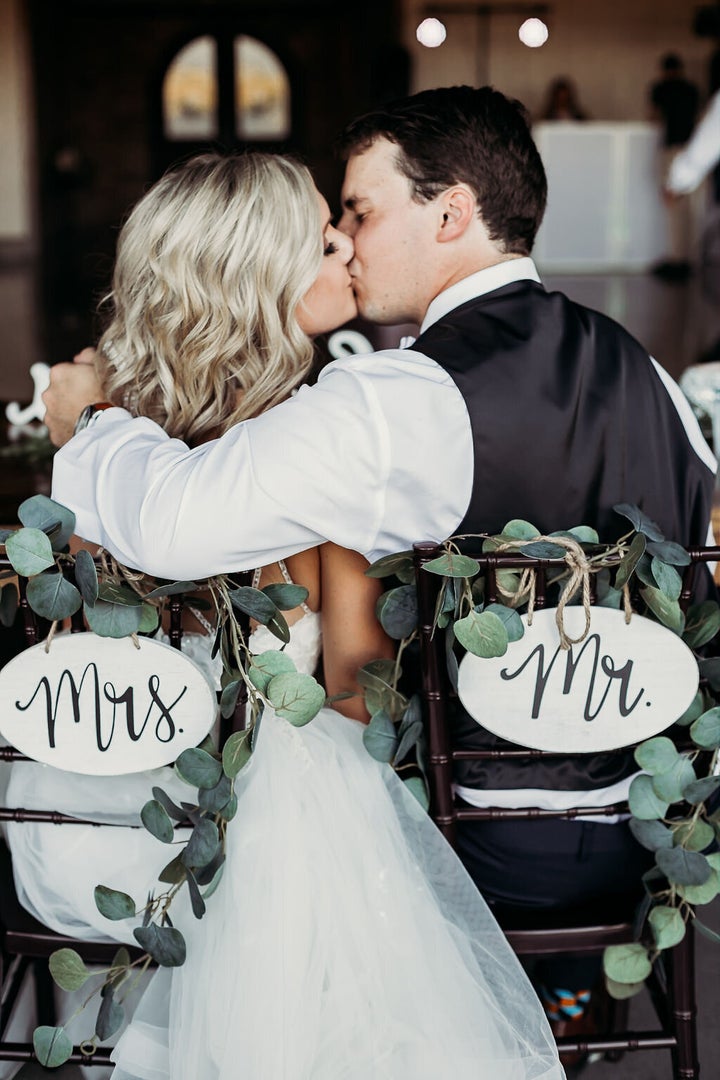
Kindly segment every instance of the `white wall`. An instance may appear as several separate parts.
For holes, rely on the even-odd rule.
[[[0,132],[2,139],[2,152],[0,156],[0,241],[30,241],[34,233],[31,160],[32,113],[27,35],[25,21],[25,6],[23,0],[0,0]]]
[[[518,42],[517,29],[526,16],[502,13],[485,18],[470,14],[441,16],[449,32],[445,43],[437,49],[422,48],[415,39],[415,28],[426,14],[427,0],[404,0],[404,37],[414,61],[413,90],[465,82],[476,85],[488,82],[523,101],[534,117],[541,111],[548,83],[558,75],[569,76],[577,86],[582,106],[595,120],[646,120],[648,84],[657,76],[658,58],[668,51],[678,52],[685,61],[688,76],[696,81],[705,95],[707,87],[707,62],[713,47],[712,41],[693,36],[691,24],[696,5],[689,0],[551,0],[546,20],[550,31],[549,41],[540,49],[529,49]],[[460,6],[456,0],[434,0],[438,15],[444,6]],[[495,0],[495,7],[518,6],[516,0]]]

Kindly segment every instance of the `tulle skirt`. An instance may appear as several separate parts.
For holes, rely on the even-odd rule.
[[[362,726],[327,708],[306,728],[296,729],[270,712],[264,715],[254,755],[235,783],[240,807],[228,830],[226,871],[202,921],[182,918],[189,953],[184,967],[158,970],[114,1053],[116,1080],[455,1080],[559,1080],[564,1076],[545,1016],[523,970],[457,857],[391,768],[372,761],[362,744]]]

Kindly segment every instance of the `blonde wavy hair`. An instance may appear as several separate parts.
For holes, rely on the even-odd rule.
[[[307,373],[313,361],[313,342],[298,326],[296,314],[303,297],[318,276],[323,252],[322,227],[314,183],[307,168],[289,159],[261,152],[238,156],[200,155],[165,175],[135,206],[120,233],[111,293],[104,300],[112,315],[98,346],[97,368],[107,399],[160,423],[171,435],[195,444],[282,401]]]

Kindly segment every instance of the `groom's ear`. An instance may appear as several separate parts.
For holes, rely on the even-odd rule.
[[[477,218],[477,201],[472,191],[465,185],[459,183],[446,190],[440,197],[439,202],[440,220],[436,239],[440,244],[457,239],[463,235],[468,227]]]

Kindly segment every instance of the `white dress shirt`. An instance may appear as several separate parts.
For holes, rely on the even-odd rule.
[[[676,156],[671,164],[666,182],[667,189],[676,194],[687,194],[695,189],[720,159],[720,90],[711,99],[706,111],[687,144]]]

